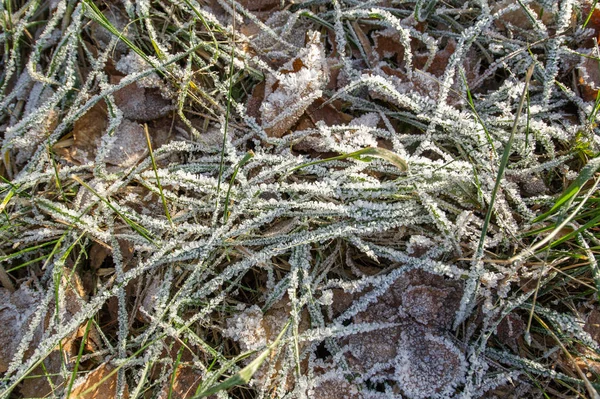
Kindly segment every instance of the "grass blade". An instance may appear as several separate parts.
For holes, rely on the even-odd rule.
[[[145,122],[144,127],[145,134],[150,157],[156,180],[164,210],[167,218],[172,228],[173,224],[164,193],[160,181],[157,169],[157,167],[153,152],[149,133],[147,124]]]
[[[507,164],[515,134],[518,126],[518,122],[524,105],[530,80],[534,70],[534,64],[527,71],[525,79],[525,86],[518,106],[510,136],[505,146],[499,167],[495,184],[492,191],[487,212],[485,217],[479,242],[476,257],[478,259],[482,257],[485,239],[493,211],[495,201]]]
[[[228,219],[228,214],[229,200],[231,189],[235,181],[235,179],[240,168],[244,166],[250,159],[254,157],[254,151],[249,151],[239,162],[236,166],[230,180],[230,182],[226,196],[225,200],[223,220],[225,224]]]
[[[192,399],[197,399],[209,396],[222,390],[228,389],[232,387],[247,384],[256,372],[264,362],[272,351],[279,343],[291,323],[291,319],[284,327],[274,342],[269,345],[260,355],[249,364],[241,370],[221,383],[201,392]]]
[[[408,163],[402,158],[395,153],[384,148],[372,147],[368,147],[363,149],[350,153],[315,161],[314,161],[297,166],[288,171],[291,172],[310,166],[327,162],[351,158],[363,161],[370,161],[370,158],[380,158],[386,160],[394,165],[403,172],[408,171]],[[361,159],[362,156],[367,156],[367,158]]]
[[[144,227],[140,225],[136,222],[130,219],[125,215],[115,208],[108,200],[104,198],[96,191],[90,186],[77,176],[71,174],[71,178],[76,181],[91,192],[110,208],[112,210],[124,221],[135,231],[151,243],[155,244],[149,231]]]
[[[550,210],[534,219],[533,222],[536,223],[546,219],[564,205],[571,202],[581,190],[584,184],[593,177],[600,167],[600,156],[598,156],[590,160],[582,169],[577,177],[560,196]]]

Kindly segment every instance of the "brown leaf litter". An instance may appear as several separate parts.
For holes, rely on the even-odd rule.
[[[278,71],[278,76],[267,74],[265,81],[264,99],[260,107],[260,114],[263,127],[269,136],[281,137],[297,122],[300,117],[313,102],[322,95],[322,88],[327,84],[328,72],[323,44],[321,42],[319,33],[314,32],[309,35],[306,47],[301,50],[297,57],[284,64]]]
[[[118,397],[117,386],[117,382],[118,376],[115,368],[107,363],[102,363],[101,365],[89,373],[87,373],[81,382],[75,385],[68,398],[69,399],[106,399]],[[121,397],[125,399],[129,398],[127,386]]]
[[[336,340],[344,352],[344,357],[350,369],[344,373],[353,373],[363,382],[397,381],[394,388],[411,398],[422,398],[451,392],[452,388],[465,378],[466,362],[461,348],[453,341],[450,329],[462,295],[462,288],[458,282],[447,280],[442,277],[418,270],[406,273],[394,282],[386,292],[364,310],[353,317],[353,325],[376,325],[382,323],[395,323],[393,327],[380,328],[373,331],[354,333]],[[238,341],[243,351],[262,348],[273,341],[290,317],[290,306],[286,295],[282,300],[264,314],[256,304],[228,320],[226,334]],[[337,397],[362,398],[362,394],[356,389],[356,385],[340,377],[338,367],[329,356],[315,371],[315,385],[311,389],[310,398],[321,399]],[[336,289],[333,294],[334,317],[348,308],[352,302],[360,299],[360,295],[348,294]],[[310,331],[309,314],[303,311],[298,329],[300,334]],[[264,385],[269,379],[263,372],[269,368],[265,366],[255,376],[255,383]],[[283,364],[279,358],[272,367],[272,377],[276,376]],[[308,342],[301,342],[300,353],[307,347]],[[307,368],[304,361],[301,366]],[[293,385],[290,380],[286,385]]]
[[[22,338],[29,335],[30,325],[33,321],[38,305],[43,301],[43,297],[31,284],[22,284],[15,292],[11,293],[4,288],[0,288],[0,297],[2,305],[0,309],[0,323],[4,326],[0,331],[0,372],[6,371],[16,352]],[[84,336],[85,326],[82,325],[72,334],[63,339],[60,345],[55,348],[46,356],[43,366],[39,366],[31,371],[28,378],[24,379],[19,388],[19,392],[25,397],[41,397],[51,394],[55,388],[62,386],[65,382],[60,373],[63,362],[73,363],[79,349],[78,340]],[[64,324],[81,310],[87,296],[78,275],[68,268],[64,268],[60,289],[65,297],[60,307],[59,316]],[[50,322],[57,305],[52,298],[41,324],[34,327],[32,339],[26,348],[25,358],[33,352],[50,326]],[[89,351],[94,351],[99,340],[96,336],[95,331],[90,331],[86,346]]]

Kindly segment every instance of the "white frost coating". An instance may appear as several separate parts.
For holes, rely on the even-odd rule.
[[[295,59],[283,65],[275,75],[268,75],[266,80],[265,99],[261,105],[260,110],[262,116],[263,128],[273,136],[280,137],[292,126],[311,103],[322,95],[322,89],[327,82],[328,76],[328,68],[319,32],[310,32],[307,46],[300,51]],[[276,89],[272,89],[276,84]]]
[[[37,327],[45,323],[41,312],[29,329],[6,378],[7,384],[17,383],[50,351],[116,297],[118,302],[118,341],[100,338],[103,348],[96,353],[117,360],[130,382],[143,382],[149,375],[148,363],[161,367],[160,383],[166,382],[174,361],[162,354],[163,341],[129,360],[125,355],[163,335],[201,347],[205,338],[189,332],[224,335],[237,341],[242,350],[265,348],[277,325],[291,317],[293,322],[263,380],[255,384],[258,398],[448,397],[462,391],[465,398],[481,395],[517,374],[500,371],[491,360],[569,382],[568,377],[508,353],[494,353],[483,337],[494,336],[496,317],[526,302],[527,294],[513,295],[520,279],[547,277],[512,265],[477,263],[481,270],[466,287],[473,292],[473,303],[463,302],[465,355],[452,340],[448,324],[460,303],[461,284],[470,266],[461,259],[460,250],[470,254],[479,238],[499,160],[510,131],[525,71],[534,57],[538,63],[529,94],[528,114],[518,123],[511,159],[486,239],[485,250],[502,252],[512,243],[510,234],[532,228],[531,220],[556,200],[543,179],[549,173],[569,183],[578,173],[566,167],[580,156],[565,149],[581,145],[597,152],[599,140],[589,118],[594,104],[568,87],[554,88],[565,68],[576,68],[580,58],[566,44],[592,36],[570,31],[571,16],[579,12],[577,1],[541,2],[562,34],[547,41],[547,33],[556,30],[535,14],[532,30],[514,30],[512,40],[505,40],[493,21],[514,11],[535,10],[539,2],[524,0],[522,6],[508,0],[491,14],[485,0],[464,14],[439,3],[427,23],[446,17],[473,21],[463,35],[446,38],[458,42],[455,52],[436,51],[445,32],[424,33],[409,12],[404,19],[386,9],[373,8],[376,2],[337,1],[333,4],[307,8],[300,4],[265,16],[265,22],[237,3],[233,5],[237,22],[252,21],[262,32],[237,41],[250,48],[235,48],[234,70],[254,68],[266,76],[265,95],[252,118],[247,105],[232,102],[222,175],[218,175],[224,123],[208,125],[201,142],[171,141],[155,151],[160,181],[175,227],[167,221],[142,133],[111,110],[110,130],[129,125],[132,143],[106,135],[97,162],[74,166],[49,150],[60,140],[63,146],[75,122],[100,101],[115,105],[118,93],[134,87],[156,87],[163,80],[134,53],[124,54],[115,67],[126,76],[116,85],[109,82],[106,51],[96,56],[81,44],[82,8],[77,5],[60,47],[55,50],[56,26],[63,18],[67,3],[62,0],[47,25],[37,32],[28,70],[17,70],[21,48],[8,54],[6,85],[0,95],[4,151],[27,149],[16,162],[29,164],[10,182],[19,190],[7,205],[24,215],[17,220],[27,227],[6,253],[64,237],[106,243],[127,241],[136,254],[130,258],[116,250],[107,256],[116,270],[72,319],[52,320],[38,348],[28,354],[27,347]],[[229,82],[207,65],[214,60],[229,65],[229,48],[223,44],[217,53],[205,37],[186,40],[190,28],[199,25],[187,3],[174,2],[160,12],[174,21],[168,33],[183,41],[176,47],[156,41],[166,59],[151,61],[183,88],[200,75],[222,92]],[[411,174],[402,174],[382,160],[337,159],[291,171],[296,166],[368,146],[392,149],[410,163]],[[150,294],[135,305],[150,324],[141,334],[130,334],[124,286],[148,280]],[[591,348],[598,349],[578,318],[540,307],[540,312],[553,327]],[[366,35],[397,36],[397,51],[365,48],[359,56],[347,32],[363,29]],[[154,4],[144,0],[126,8],[153,39],[159,36],[151,22]],[[230,307],[244,297],[247,277],[256,277],[260,287],[255,297],[266,298],[265,315],[254,301],[251,308]],[[210,25],[218,26],[225,37],[231,17],[191,1]],[[240,168],[229,193],[229,219],[223,223],[223,200],[216,206],[215,197],[223,198],[237,164],[252,148],[255,156]],[[37,1],[24,7],[11,39],[17,44],[31,24]],[[38,284],[49,288],[62,253],[48,260]],[[106,175],[99,164],[111,158],[132,167],[124,174]],[[333,121],[309,120],[318,97],[324,98]],[[72,205],[66,206],[57,189],[57,181],[80,190]],[[189,129],[203,130],[202,122],[193,119],[173,129],[189,140]],[[71,173],[87,181],[111,206],[71,181]],[[330,37],[304,33],[324,22],[335,25]],[[296,148],[299,140],[313,139],[324,152],[317,154]],[[473,42],[484,45],[491,62],[469,64],[480,52]],[[11,268],[34,258],[25,251],[7,261]],[[141,237],[122,217],[148,230],[153,242]],[[81,52],[89,66],[80,83],[77,68]],[[580,68],[580,77],[597,87],[591,68]],[[468,85],[478,116],[463,102]],[[50,198],[23,195],[40,188],[53,193]],[[479,305],[484,332],[469,315]],[[518,43],[541,41],[529,52],[518,50]],[[212,323],[218,316],[229,319],[224,332]],[[502,79],[501,69],[511,77],[488,88],[489,79]],[[143,278],[148,274],[161,276],[161,284]],[[271,305],[280,315],[267,323]],[[0,181],[1,191],[8,194],[12,187]],[[135,395],[142,393],[142,385],[130,388]],[[216,368],[228,361],[218,354]],[[203,358],[190,361],[202,370]],[[56,111],[58,126],[48,123]],[[187,62],[203,70],[180,67]],[[290,133],[301,119],[304,126]],[[252,48],[268,42],[274,47]],[[46,53],[54,66],[47,69]],[[580,54],[596,54],[585,47]]]
[[[263,325],[263,315],[259,306],[254,305],[249,308],[227,320],[227,329],[224,330],[224,335],[231,338],[240,343],[243,352],[261,349],[265,347],[267,343],[266,339],[267,335]]]

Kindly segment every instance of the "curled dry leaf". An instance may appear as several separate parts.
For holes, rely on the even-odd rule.
[[[579,82],[582,98],[586,101],[595,101],[598,94],[598,90],[600,87],[600,65],[597,59],[598,55],[597,51],[593,50],[590,55],[592,57],[581,57],[581,60],[578,66],[579,78]]]
[[[292,127],[311,104],[322,95],[321,89],[327,84],[328,70],[323,46],[318,32],[308,33],[308,43],[295,59],[288,61],[278,72],[278,76],[268,75],[266,81],[264,100],[260,108],[260,113],[263,127],[270,136],[281,137]]]

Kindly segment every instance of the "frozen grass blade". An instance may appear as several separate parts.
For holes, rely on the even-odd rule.
[[[537,2],[523,1],[458,9],[456,4],[431,0],[393,3],[313,0],[275,11],[265,22],[237,0],[162,2],[124,0],[121,5],[60,0],[49,15],[48,4],[36,0],[26,4],[6,3],[6,32],[0,34],[6,67],[0,74],[0,125],[4,166],[0,164],[0,205],[7,220],[0,226],[0,256],[7,288],[46,296],[2,384],[24,397],[19,383],[39,365],[55,396],[74,396],[76,379],[90,373],[89,363],[111,361],[119,392],[127,381],[133,397],[178,396],[181,379],[191,368],[205,376],[196,393],[224,388],[218,395],[300,399],[325,388],[331,376],[369,396],[383,376],[386,390],[410,397],[487,397],[496,384],[514,384],[517,390],[533,388],[525,380],[528,373],[553,397],[582,394],[584,386],[565,357],[552,364],[557,345],[533,318],[530,348],[506,346],[496,328],[500,315],[524,315],[532,301],[531,314],[544,315],[546,305],[571,327],[589,316],[587,304],[596,299],[598,276],[598,198],[591,187],[599,169],[589,170],[598,153],[596,120],[600,97],[584,90],[585,83],[565,84],[579,58],[576,79],[595,71],[597,57],[588,33],[572,26],[591,25],[598,12],[580,14],[578,2],[565,0],[538,13]],[[370,366],[371,382],[347,356],[353,352],[348,334],[377,339],[380,320],[357,325],[358,313],[374,316],[371,305],[381,305],[386,286],[409,276],[414,268],[464,289],[460,348],[431,329],[427,331],[459,354],[460,374],[441,391],[407,386],[409,372],[394,380]],[[171,136],[161,148],[152,148],[148,126],[144,128],[149,157],[128,169],[93,164],[94,158],[72,163],[78,140],[65,136],[99,101],[115,105],[132,121],[118,98],[132,83],[171,99],[187,128],[174,119],[171,126],[188,141]],[[80,272],[85,257],[100,265],[80,309],[64,324],[64,281]],[[86,326],[98,349],[89,353],[84,349],[55,368],[47,356]],[[293,123],[280,137],[265,130],[265,112],[280,106]],[[514,77],[522,77],[534,61],[537,84],[529,84],[516,133],[514,119],[523,83],[515,88]],[[320,97],[327,105],[286,102],[324,70],[332,73],[302,98]],[[100,141],[119,149],[121,137],[107,134],[117,128],[121,114],[112,112]],[[574,342],[586,340],[559,325],[554,331],[577,361]],[[507,258],[560,232],[524,257],[543,257],[513,264]],[[335,320],[340,290],[350,295],[345,321]],[[107,300],[116,301],[118,318],[113,325],[94,324],[106,317]],[[331,33],[318,43],[301,42],[308,29]],[[400,365],[435,372],[428,362],[412,358]],[[293,325],[259,364],[291,314]],[[553,195],[557,186],[580,173],[580,177],[566,192]],[[33,333],[48,320],[51,325],[39,344]],[[44,130],[51,110],[59,120],[52,132]],[[537,291],[512,283],[521,273]],[[498,131],[505,137],[504,154],[497,153]],[[500,357],[489,359],[497,343],[505,348]],[[125,77],[114,85],[112,64]],[[289,260],[301,245],[305,250],[294,263]],[[97,190],[95,197],[71,175]],[[99,257],[88,250],[104,243]],[[325,373],[314,360],[332,365]],[[265,91],[252,86],[264,77]],[[160,194],[162,206],[147,202]],[[239,30],[249,20],[257,29]],[[210,146],[199,143],[201,129]],[[152,232],[157,246],[145,242]],[[175,226],[169,211],[178,210]]]
[[[534,65],[531,65],[528,70],[525,77],[525,84],[516,113],[510,136],[506,143],[498,170],[495,184],[492,191],[488,205],[488,209],[485,216],[477,250],[476,258],[478,259],[482,257],[485,240],[492,215],[494,211],[494,205],[499,188],[507,165],[515,135],[517,130],[520,117],[526,98],[530,80],[534,70]]]
[[[76,175],[69,176],[76,181],[92,193],[106,205],[112,210],[135,231],[151,243],[155,244],[149,231],[145,228],[129,218],[114,207],[108,200],[104,198],[95,190]]]
[[[223,132],[223,139],[221,145],[221,150],[219,166],[218,182],[217,183],[215,211],[218,211],[220,194],[220,190],[225,158],[225,149],[230,118],[232,94],[234,69],[235,45],[235,11],[233,11],[232,18],[232,33],[231,46],[230,61],[228,75],[228,80],[227,101]],[[232,0],[232,10],[236,9]]]

